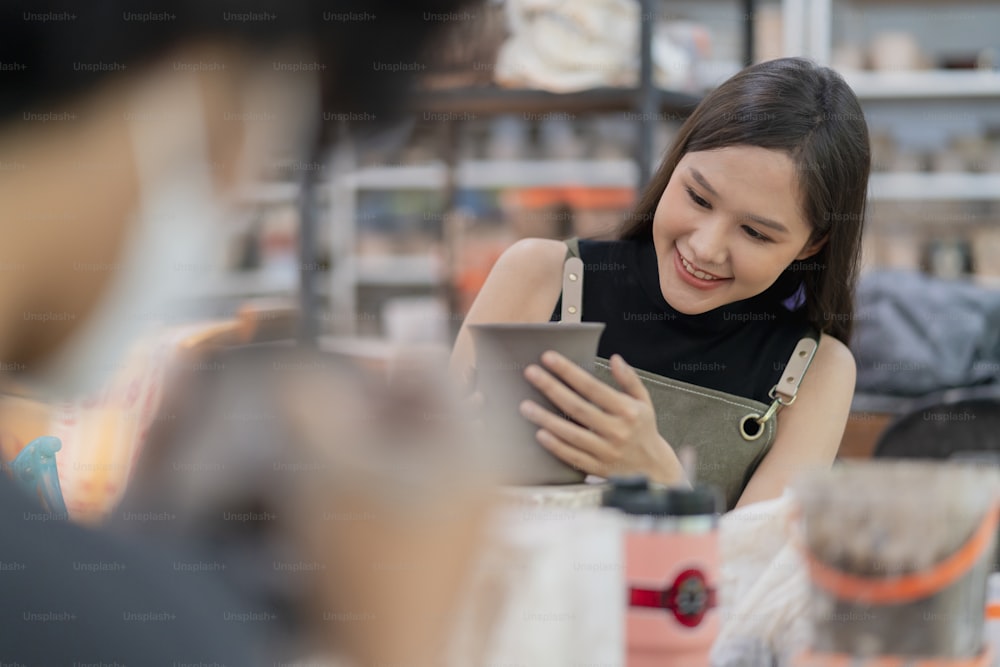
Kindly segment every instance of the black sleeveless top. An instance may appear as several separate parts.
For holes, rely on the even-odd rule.
[[[798,340],[807,335],[819,336],[805,318],[805,307],[796,307],[801,300],[801,281],[787,271],[769,288],[759,295],[697,315],[683,314],[671,307],[662,296],[653,241],[601,241],[579,240],[579,247],[584,266],[582,320],[606,323],[597,354],[605,359],[618,352],[631,366],[667,377],[767,403],[772,402],[767,393],[776,383]],[[561,298],[551,319],[560,320]]]

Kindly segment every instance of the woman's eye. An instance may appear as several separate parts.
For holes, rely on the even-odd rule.
[[[744,225],[743,228],[747,235],[756,240],[763,241],[770,241],[771,239],[761,234],[751,227]]]
[[[691,189],[687,187],[687,192],[694,203],[703,208],[710,209],[711,207],[709,203],[704,199],[698,195]]]

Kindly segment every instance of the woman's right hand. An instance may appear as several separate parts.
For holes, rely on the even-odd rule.
[[[557,414],[528,399],[521,404],[522,415],[539,427],[536,436],[540,444],[563,461],[582,471],[602,477],[626,474],[641,474],[663,484],[674,485],[687,483],[683,468],[672,447],[658,432],[655,409],[647,389],[633,368],[619,354],[611,355],[611,372],[620,389],[615,389],[556,352],[548,351],[542,357],[542,364],[529,366],[524,376],[569,419]]]

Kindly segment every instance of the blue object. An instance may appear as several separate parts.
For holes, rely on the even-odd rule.
[[[53,436],[41,436],[31,441],[11,463],[14,478],[24,491],[33,497],[38,498],[47,512],[58,515],[68,516],[58,477],[55,454],[62,448],[60,439]]]

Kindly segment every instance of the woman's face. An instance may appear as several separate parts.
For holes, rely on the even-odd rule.
[[[750,146],[734,146],[721,149],[687,153],[679,162],[659,202],[654,216],[653,231],[662,294],[671,306],[685,314],[700,314],[730,303],[756,296],[768,288],[794,260],[806,258],[819,250],[821,244],[809,244],[811,229],[800,211],[799,187],[794,163],[785,152]]]

